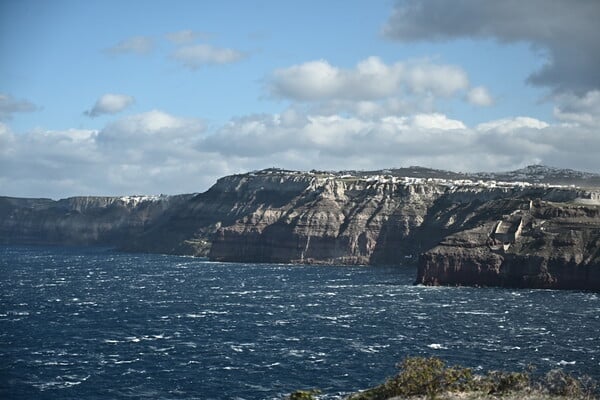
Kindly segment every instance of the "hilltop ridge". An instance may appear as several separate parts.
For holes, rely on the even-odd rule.
[[[569,169],[559,168],[537,164],[533,164],[522,168],[510,171],[490,172],[457,172],[446,170],[415,166],[374,170],[342,170],[338,171],[324,170],[297,171],[278,168],[274,167],[245,173],[239,175],[291,174],[300,175],[304,174],[325,177],[371,179],[378,177],[399,178],[442,179],[454,181],[462,181],[466,180],[486,182],[495,181],[516,183],[520,182],[525,183],[544,185],[568,186],[600,188],[600,174]]]

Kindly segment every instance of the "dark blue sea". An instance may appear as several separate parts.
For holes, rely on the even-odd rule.
[[[379,383],[395,372],[395,364],[407,356],[432,355],[479,370],[500,369],[517,370],[534,363],[540,371],[559,368],[600,378],[600,297],[599,293],[571,291],[414,287],[415,268],[338,267],[219,263],[184,257],[119,253],[108,249],[0,246],[0,399],[277,399],[297,389],[320,388],[328,399]]]

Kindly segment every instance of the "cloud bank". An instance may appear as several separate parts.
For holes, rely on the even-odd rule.
[[[490,121],[473,127],[441,113],[419,113],[408,116],[393,115],[370,117],[310,114],[291,108],[279,114],[259,114],[233,119],[222,126],[209,130],[201,119],[177,116],[157,110],[131,115],[114,120],[99,130],[32,131],[24,134],[13,133],[5,124],[0,124],[0,183],[4,195],[61,197],[86,194],[96,195],[150,194],[159,192],[172,194],[205,191],[219,176],[274,166],[301,170],[320,169],[368,169],[415,165],[466,171],[485,170],[504,170],[535,163],[597,171],[597,158],[600,153],[600,138],[595,127],[577,121],[586,121],[585,113],[568,113],[564,123],[550,124],[533,118],[516,117]],[[591,98],[588,105],[594,118],[598,118],[596,99]],[[566,98],[561,112],[567,113],[569,102]]]
[[[484,86],[471,87],[468,75],[460,66],[433,62],[427,59],[400,61],[389,64],[377,57],[372,56],[358,62],[353,68],[344,68],[332,65],[327,60],[316,60],[274,70],[265,80],[265,90],[271,97],[288,100],[300,107],[308,108],[312,114],[325,114],[329,115],[350,114],[365,118],[392,115],[434,112],[439,101],[453,99],[464,100],[476,106],[488,106],[494,103],[492,96]]]
[[[435,96],[450,96],[469,87],[468,75],[459,67],[451,65],[436,64],[428,61],[387,64],[377,57],[370,57],[361,61],[352,69],[344,69],[330,65],[326,60],[313,61],[276,70],[270,78],[269,89],[272,95],[300,101],[335,100],[375,100],[405,93],[418,94],[424,94],[429,93]]]

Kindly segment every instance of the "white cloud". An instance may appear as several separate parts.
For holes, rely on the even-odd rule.
[[[443,65],[433,64],[429,62],[421,62],[417,63],[409,63],[407,74],[408,76],[407,83],[415,93],[430,93],[436,96],[450,96],[461,90],[467,89],[469,83],[467,75],[460,67],[449,65]]]
[[[433,130],[443,130],[466,129],[466,127],[461,121],[450,119],[446,116],[438,113],[432,114],[419,114],[412,117],[413,124],[412,124],[415,128]]]
[[[204,32],[200,32],[191,30],[183,30],[175,32],[167,33],[166,38],[173,43],[179,45],[190,43],[196,40],[201,39],[208,39],[210,36],[210,34]]]
[[[167,140],[168,142],[161,145],[168,146],[175,143],[180,144],[184,142],[188,142],[198,134],[202,133],[205,128],[204,123],[199,119],[177,117],[158,110],[150,111],[125,117],[109,124],[104,129],[99,132],[99,141],[112,141],[118,143],[128,140],[144,142],[146,140]]]
[[[331,169],[382,168],[403,165],[422,165],[445,169],[460,170],[506,170],[537,162],[563,167],[597,170],[596,158],[600,148],[600,138],[590,129],[573,130],[549,124],[533,118],[520,117],[491,121],[471,129],[462,122],[438,113],[413,115],[404,117],[392,116],[364,119],[356,117],[326,116],[309,116],[299,117],[294,110],[293,123],[287,123],[282,116],[256,115],[232,121],[202,141],[199,146],[203,151],[218,152],[225,160],[232,157],[255,161],[256,167],[277,165],[281,167],[306,169],[317,168]],[[577,142],[564,146],[565,137],[577,138]]]
[[[271,90],[273,94],[285,97],[289,97],[299,100],[316,100],[335,97],[342,86],[339,70],[323,60],[309,62],[299,65],[274,71]]]
[[[307,103],[301,102],[294,103],[294,107],[304,108],[306,113],[314,115],[353,115],[362,118],[379,118],[391,115],[412,115],[420,113],[431,113],[436,111],[436,99],[431,96],[402,96],[400,97],[393,97],[377,100],[328,100]]]
[[[190,45],[179,48],[172,53],[172,57],[184,66],[193,70],[197,69],[205,65],[218,64],[227,64],[237,62],[244,58],[244,54],[236,50],[225,48],[219,48],[206,44],[200,44],[196,45]]]
[[[538,162],[555,164],[554,158],[556,154],[565,150],[559,143],[550,141],[549,138],[557,128],[537,119],[526,117],[515,117],[491,121],[477,125],[475,129],[478,141],[487,152],[486,157],[493,157],[498,154],[510,159],[521,158],[525,160],[534,159]],[[523,161],[519,164],[531,164]]]
[[[97,100],[95,104],[91,109],[84,112],[84,114],[90,117],[96,117],[105,114],[114,114],[122,111],[132,104],[133,104],[135,100],[132,96],[121,94],[116,94],[108,93],[103,95]]]
[[[598,171],[597,157],[600,152],[600,137],[594,127],[580,125],[552,125],[530,117],[517,117],[491,121],[472,127],[441,113],[418,113],[401,116],[389,115],[367,117],[311,114],[293,106],[280,114],[251,115],[231,120],[222,126],[208,132],[202,120],[177,116],[158,110],[122,117],[98,130],[35,131],[16,134],[5,124],[0,124],[0,181],[4,195],[65,197],[69,195],[96,194],[190,193],[206,190],[219,176],[274,166],[295,169],[370,169],[417,165],[456,170],[506,170],[537,162],[563,167]]]
[[[12,133],[11,132],[10,128],[7,124],[0,122],[0,137],[7,136]]]
[[[196,144],[204,131],[204,124],[199,119],[178,117],[157,110],[121,118],[100,130],[77,130],[53,131],[39,130],[18,134],[11,133],[7,126],[0,124],[0,167],[2,183],[2,194],[21,196],[43,196],[57,198],[75,195],[93,195],[151,193],[175,193],[194,192],[208,187],[216,176],[224,171],[229,171],[228,167],[220,157],[195,150]]]
[[[491,130],[503,133],[512,132],[524,128],[535,129],[539,130],[550,126],[545,122],[533,118],[527,117],[516,117],[514,118],[509,118],[491,121],[477,125],[476,130],[482,132],[491,131]]]
[[[564,122],[584,125],[597,128],[600,124],[600,90],[594,90],[588,92],[581,96],[578,96],[572,93],[568,93],[556,96],[555,100],[557,104],[554,109],[554,116],[559,120]]]
[[[0,93],[0,120],[10,120],[15,113],[32,112],[39,109],[32,103],[26,100],[18,100],[7,94]]]
[[[486,107],[494,104],[494,100],[486,88],[482,86],[478,86],[471,89],[467,94],[467,101],[474,105]]]
[[[268,82],[268,89],[272,95],[302,101],[342,100],[359,101],[375,100],[407,94],[416,94],[449,97],[462,90],[467,89],[469,84],[467,75],[461,68],[452,65],[436,64],[427,60],[407,62],[399,62],[388,65],[377,57],[370,57],[361,61],[352,69],[345,69],[333,66],[324,60],[312,61],[290,67],[275,70]]]
[[[153,39],[149,37],[145,36],[134,36],[121,41],[115,45],[105,50],[110,54],[116,55],[121,54],[136,54],[141,55],[150,53],[154,48],[155,44]]]
[[[200,145],[203,150],[220,153],[225,159],[232,156],[251,158],[274,157],[274,159],[290,158],[294,152],[300,160],[303,153],[306,162],[281,165],[292,168],[300,168],[311,165],[316,168],[346,169],[358,164],[366,168],[382,168],[404,164],[407,158],[414,163],[443,167],[441,160],[457,159],[462,165],[468,159],[475,163],[481,161],[465,156],[473,151],[475,132],[466,128],[461,121],[453,120],[441,114],[419,114],[411,117],[390,116],[374,120],[336,116],[308,116],[294,119],[295,123],[285,123],[281,116],[258,115],[232,121],[224,127],[202,141]],[[454,163],[449,163],[445,168],[454,167]]]
[[[0,154],[6,155],[10,153],[14,142],[15,142],[15,138],[9,126],[1,122],[0,123]]]

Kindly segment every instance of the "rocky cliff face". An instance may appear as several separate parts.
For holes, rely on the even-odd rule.
[[[397,183],[326,177],[316,175],[311,176],[307,186],[284,203],[267,206],[263,204],[231,225],[222,227],[215,235],[210,253],[211,258],[219,260],[235,260],[263,262],[366,264],[374,263],[383,248],[397,242],[399,254],[403,251],[400,241],[407,236],[412,229],[420,225],[427,208],[439,195],[440,188],[435,186],[415,185],[408,186]]]
[[[498,209],[498,219],[491,218],[482,225],[447,236],[435,247],[420,256],[417,282],[430,285],[463,285],[598,290],[600,286],[600,207],[570,203],[559,203],[544,201],[516,201],[508,203],[492,203],[486,207]],[[503,225],[508,227],[506,234],[502,228]]]
[[[447,236],[488,224],[501,218],[508,208],[514,207],[514,201],[521,202],[533,198],[565,202],[591,195],[573,188],[553,188],[531,185],[509,185],[501,186],[485,184],[461,183],[440,179],[427,181],[395,178],[382,176],[367,178],[313,175],[304,190],[297,189],[286,202],[279,204],[254,204],[255,208],[231,224],[223,224],[214,234],[209,255],[212,259],[226,261],[350,264],[401,264],[436,245]],[[263,179],[259,176],[250,179]]]
[[[59,200],[0,198],[0,243],[107,244],[131,251],[194,255],[225,261],[339,264],[378,264],[399,265],[419,261],[417,282],[425,284],[486,285],[569,288],[600,288],[600,191],[589,188],[598,176],[543,168],[547,180],[573,176],[586,183],[586,190],[568,186],[551,186],[539,177],[528,178],[527,173],[541,169],[530,168],[498,176],[519,178],[518,182],[495,181],[496,175],[468,175],[418,168],[365,172],[300,172],[271,169],[221,178],[212,188],[202,194],[152,198],[109,198],[85,197]]]
[[[55,201],[48,199],[27,199],[0,197],[0,243],[43,244],[88,245],[118,245],[140,234],[168,209],[187,199],[189,195],[182,196],[166,196],[154,197],[140,196],[118,197],[76,197]]]
[[[287,205],[310,185],[311,178],[305,174],[291,173],[267,173],[235,175],[222,178],[206,192],[196,195],[168,210],[150,227],[137,237],[123,245],[123,249],[131,251],[152,252],[201,256],[208,256],[216,233],[223,227],[234,225],[239,220],[246,218],[259,210],[274,210],[265,212],[265,216]]]

